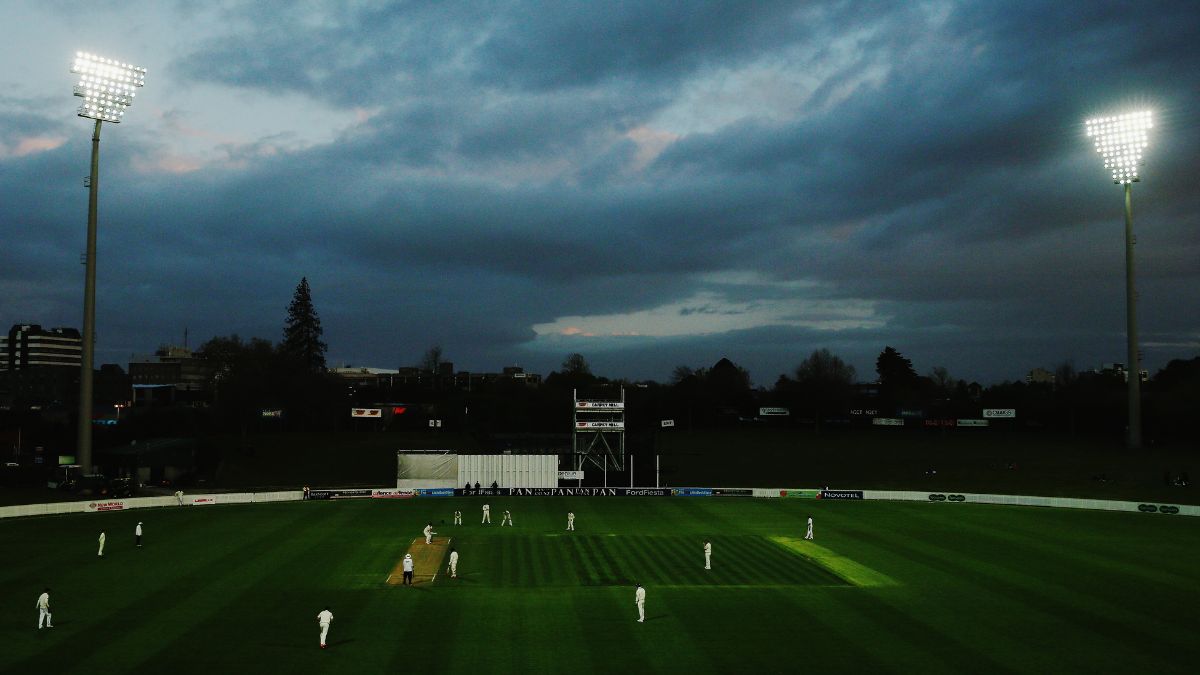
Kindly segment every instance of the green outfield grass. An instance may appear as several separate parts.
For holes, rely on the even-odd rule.
[[[176,508],[0,521],[1,673],[562,673],[789,673],[835,669],[845,672],[1195,672],[1199,660],[1200,530],[1195,519],[1175,516],[957,504],[613,497],[491,499],[494,523],[512,509],[516,527],[481,526],[479,499],[373,500]],[[461,554],[458,579],[450,579],[443,566],[435,580],[412,587],[389,585],[386,578],[429,520]],[[44,586],[50,586],[55,629],[37,631],[35,601]],[[328,603],[335,615],[327,651],[318,649],[316,615]],[[647,587],[647,623],[637,624],[633,583]],[[713,540],[713,571],[703,570],[702,541]],[[95,542],[101,528],[109,535],[104,559],[97,558]],[[802,540],[807,515],[816,521],[816,541]],[[145,522],[144,548],[133,548],[133,528]],[[567,510],[575,511],[577,532],[565,532]],[[450,526],[453,509],[463,509],[466,525]]]

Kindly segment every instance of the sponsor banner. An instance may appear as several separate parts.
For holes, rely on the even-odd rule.
[[[776,407],[759,407],[759,416],[786,416],[790,415],[790,411],[788,408]]]
[[[190,505],[212,505],[217,503],[217,498],[214,496],[208,496],[204,497],[194,497],[189,499]]]
[[[925,427],[956,427],[956,420],[952,419],[925,419],[923,423]]]
[[[621,401],[602,401],[576,400],[576,410],[616,411],[624,410],[625,404]]]
[[[371,498],[406,499],[416,497],[416,491],[405,489],[384,489],[382,490],[376,490],[372,491]]]
[[[351,415],[354,418],[382,418],[382,409],[378,408],[352,408]]]
[[[588,487],[572,488],[565,487],[561,488],[509,488],[505,490],[499,491],[508,496],[667,496],[671,495],[671,490],[666,488],[620,488]],[[481,491],[472,490],[467,494],[474,494]]]
[[[840,490],[821,490],[816,498],[824,500],[863,500],[863,491]]]
[[[624,421],[577,421],[574,428],[585,430],[593,429],[598,430],[624,430]]]
[[[753,489],[741,489],[719,488],[712,489],[713,496],[737,496],[742,497],[749,496],[753,496]]]
[[[309,490],[309,500],[321,500],[351,498],[368,498],[372,497],[373,490],[369,489],[342,489],[338,490]]]
[[[432,489],[419,489],[415,491],[418,497],[451,497],[455,496],[455,488],[434,488]]]
[[[982,414],[982,418],[993,419],[1011,419],[1016,417],[1016,409],[983,409]]]
[[[710,488],[677,488],[672,490],[672,494],[675,496],[708,497],[713,496],[714,491]]]
[[[900,417],[905,418],[922,418],[926,415],[923,410],[915,409],[903,409],[899,411]]]
[[[123,510],[126,507],[124,501],[118,500],[112,501],[92,502],[88,504],[87,509],[90,512],[99,512]]]
[[[905,422],[904,419],[896,418],[890,418],[876,417],[872,419],[872,424],[878,426],[904,426]]]
[[[278,418],[282,417],[282,410],[278,409],[263,409],[261,412],[261,418]]]
[[[1180,511],[1179,506],[1169,505],[1138,504],[1138,510],[1142,512],[1149,513],[1178,514]]]
[[[674,427],[676,422],[672,419],[663,419],[661,422],[661,427],[665,428]]]
[[[821,490],[811,489],[803,489],[799,490],[780,490],[780,497],[795,498],[815,499],[820,498]]]
[[[566,471],[558,471],[558,480],[582,480],[584,477],[584,472],[581,470],[570,470]]]
[[[507,489],[494,489],[490,488],[468,489],[463,489],[455,489],[455,496],[505,496],[509,493]]]
[[[957,419],[956,423],[958,427],[985,427],[989,426],[989,421],[986,419]]]

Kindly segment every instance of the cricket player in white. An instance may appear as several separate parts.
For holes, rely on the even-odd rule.
[[[461,511],[457,510],[454,513],[454,525],[462,525],[462,515]]]
[[[710,571],[711,567],[711,562],[712,546],[710,541],[706,541],[703,548],[704,552],[705,560],[705,569]]]
[[[98,556],[102,557],[106,539],[105,531],[102,531],[99,536],[99,545]]]
[[[490,505],[484,504],[482,508],[482,523],[490,524]]]
[[[320,647],[325,650],[326,647],[326,639],[331,623],[333,619],[333,615],[327,605],[324,610],[320,612],[317,616],[320,629]]]
[[[645,615],[644,608],[646,593],[645,589],[638,583],[635,593],[635,602],[638,608],[639,617],[638,622],[644,622]]]
[[[811,516],[807,518],[807,530],[804,539],[809,540],[814,540],[813,531],[813,520]]]
[[[136,547],[142,547],[141,538],[143,533],[142,522],[139,521],[136,526],[135,531],[135,541]]]
[[[573,512],[569,512],[567,516],[567,531],[575,531],[574,523],[575,519],[575,515]]]
[[[506,524],[513,527],[513,524],[510,511],[506,510],[503,515],[501,526],[503,526]]]
[[[434,533],[432,527],[432,523],[429,523],[423,530],[425,537],[425,544],[431,544],[432,540],[432,535],[436,533]]]
[[[457,565],[459,558],[459,554],[452,548],[449,555],[449,563],[448,568],[451,574],[451,578],[456,578],[456,573]]]
[[[183,495],[183,491],[176,491],[175,494],[179,506],[184,506]]]
[[[37,607],[39,611],[38,628],[39,630],[43,628],[43,620],[46,628],[52,628],[51,618],[51,614],[49,606],[49,595],[50,589],[46,588],[42,594],[37,598]]]

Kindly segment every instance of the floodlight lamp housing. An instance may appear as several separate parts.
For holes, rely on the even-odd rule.
[[[1104,157],[1105,167],[1111,170],[1114,183],[1125,184],[1139,181],[1138,167],[1142,162],[1144,149],[1148,146],[1148,132],[1153,126],[1152,112],[1148,111],[1139,111],[1119,115],[1094,118],[1086,121],[1087,136],[1094,139],[1096,150]]]
[[[77,52],[70,72],[80,75],[74,87],[74,95],[85,99],[77,111],[79,116],[108,122],[119,123],[127,107],[132,105],[137,89],[144,86],[146,69],[84,52]]]

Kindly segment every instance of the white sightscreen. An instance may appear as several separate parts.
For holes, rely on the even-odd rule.
[[[397,452],[397,488],[425,488],[458,487],[457,482],[459,471],[459,456],[453,453],[413,453]]]
[[[520,487],[558,487],[558,459],[557,455],[458,455],[458,477],[455,487],[463,487],[469,482],[473,485],[477,482],[483,487],[488,487],[495,481],[501,488]]]

